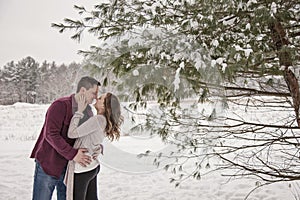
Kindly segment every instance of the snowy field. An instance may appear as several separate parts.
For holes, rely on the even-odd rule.
[[[243,200],[252,189],[255,188],[256,180],[245,179],[233,180],[229,182],[227,177],[223,177],[218,173],[214,173],[204,176],[199,180],[190,179],[182,183],[179,187],[175,188],[174,184],[169,183],[172,174],[161,169],[154,170],[153,166],[145,161],[144,165],[135,161],[133,157],[138,153],[149,149],[153,151],[165,148],[158,138],[145,139],[141,140],[130,136],[122,136],[119,141],[107,146],[105,150],[105,155],[117,155],[111,160],[106,160],[106,164],[101,166],[101,170],[98,177],[98,195],[100,200]],[[34,105],[18,103],[10,106],[0,106],[0,175],[1,179],[0,186],[0,200],[14,200],[18,199],[22,200],[31,199],[34,168],[34,161],[29,156],[35,142],[36,137],[39,133],[43,122],[45,113],[49,105]],[[291,183],[278,183],[260,188],[256,190],[249,196],[248,200],[295,200],[299,199],[299,195],[300,187],[296,182]],[[118,151],[116,154],[111,153]],[[57,199],[54,195],[53,199]]]

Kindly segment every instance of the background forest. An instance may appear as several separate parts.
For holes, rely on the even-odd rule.
[[[4,105],[13,104],[17,102],[21,102],[41,104],[46,104],[50,103],[56,98],[74,93],[76,89],[76,83],[82,76],[90,74],[92,73],[83,64],[75,63],[75,62],[68,65],[58,65],[54,62],[49,62],[45,61],[40,64],[31,57],[27,57],[17,62],[13,61],[6,64],[0,71],[0,104]]]

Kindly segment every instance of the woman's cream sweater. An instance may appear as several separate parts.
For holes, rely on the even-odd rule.
[[[106,123],[106,118],[102,115],[95,115],[79,126],[78,125],[80,120],[84,114],[76,111],[71,120],[68,132],[68,138],[77,138],[73,147],[77,149],[82,148],[86,148],[88,151],[87,155],[93,156],[99,154],[99,148],[102,153],[102,146],[101,144],[106,135],[105,131]],[[95,159],[90,165],[86,167],[81,166],[73,160],[69,161],[64,181],[67,189],[66,196],[66,200],[73,200],[73,195],[74,175],[75,169],[77,174],[81,172],[89,171],[95,168],[99,165],[99,159]]]

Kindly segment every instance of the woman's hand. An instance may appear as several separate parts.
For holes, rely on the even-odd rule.
[[[78,99],[78,103],[77,101],[78,105],[78,111],[82,113],[85,109],[87,105],[87,103],[86,99],[84,95],[80,95]]]
[[[103,146],[104,145],[100,144],[96,146],[93,150],[92,158],[95,160],[95,158],[96,160],[101,153],[103,156]]]

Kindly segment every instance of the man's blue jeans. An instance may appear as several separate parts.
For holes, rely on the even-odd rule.
[[[53,192],[56,186],[57,194],[57,200],[65,200],[66,198],[66,187],[63,182],[65,173],[65,171],[64,171],[59,179],[56,178],[45,173],[42,168],[38,161],[36,161],[35,174],[34,174],[33,195],[33,200],[51,200]]]

